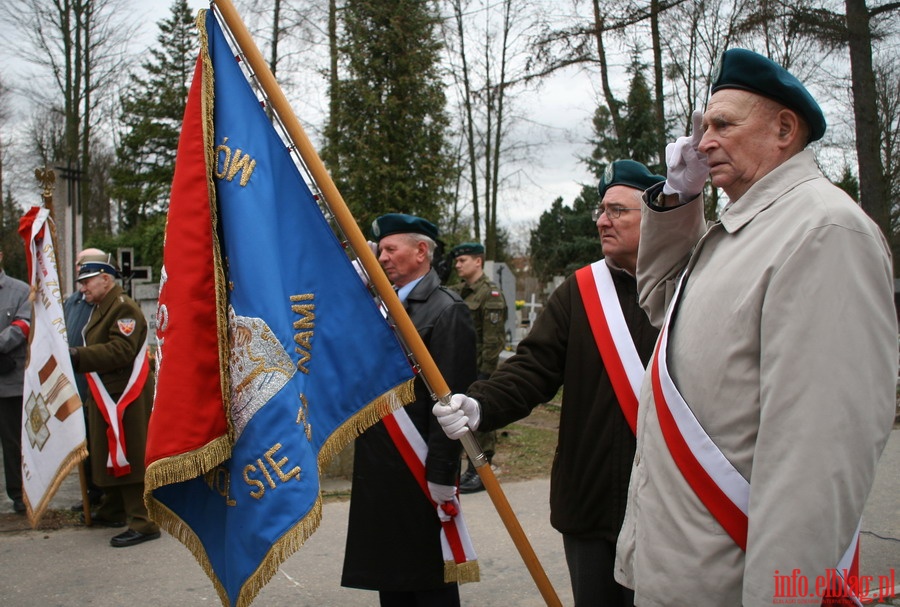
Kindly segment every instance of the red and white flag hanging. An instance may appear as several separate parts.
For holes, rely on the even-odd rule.
[[[29,354],[24,376],[22,445],[23,491],[31,527],[36,527],[59,486],[73,468],[86,457],[85,427],[80,398],[75,387],[74,374],[68,350],[61,290],[48,208],[33,207],[20,221],[19,233],[24,238],[32,296],[32,321],[29,339]]]

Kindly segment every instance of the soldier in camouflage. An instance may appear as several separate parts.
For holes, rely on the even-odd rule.
[[[499,356],[506,344],[505,328],[507,317],[507,308],[505,299],[498,286],[484,274],[484,246],[476,241],[458,245],[452,249],[450,255],[461,282],[449,287],[460,293],[470,310],[476,329],[477,367],[478,379],[487,379],[498,366]],[[471,461],[460,479],[459,493],[473,493],[485,489]],[[489,432],[474,432],[489,462],[492,460],[496,446],[496,431]]]

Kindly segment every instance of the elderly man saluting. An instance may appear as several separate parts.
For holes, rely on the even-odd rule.
[[[785,594],[779,576],[804,578],[819,603],[827,594],[845,596],[855,589],[840,577],[853,561],[860,519],[893,420],[897,371],[896,323],[890,250],[878,228],[849,197],[821,175],[808,144],[824,136],[826,122],[816,101],[795,77],[767,58],[742,49],[730,49],[722,57],[705,114],[694,112],[694,136],[679,138],[667,151],[667,181],[645,192],[637,275],[642,304],[662,333],[642,388],[637,439],[625,522],[618,541],[616,579],[635,590],[635,605],[770,605]],[[705,224],[701,194],[707,175],[730,199],[718,221]],[[827,579],[829,588],[817,586],[817,579]]]

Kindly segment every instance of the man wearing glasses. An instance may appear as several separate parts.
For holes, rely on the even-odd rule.
[[[448,436],[458,438],[471,429],[492,430],[527,416],[533,408],[552,399],[560,387],[564,388],[557,449],[551,472],[551,523],[562,535],[576,605],[633,605],[632,592],[616,583],[613,576],[616,541],[624,516],[631,464],[635,450],[634,429],[638,388],[658,334],[639,306],[635,276],[641,217],[641,197],[643,190],[663,181],[664,177],[652,174],[644,165],[629,159],[611,162],[599,184],[600,206],[593,213],[605,258],[579,270],[554,292],[526,338],[519,343],[516,353],[486,380],[475,382],[465,395],[453,395],[450,406],[435,405],[433,410]]]

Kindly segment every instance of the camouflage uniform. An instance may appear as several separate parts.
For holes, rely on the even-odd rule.
[[[480,278],[471,286],[464,282],[453,285],[450,288],[460,293],[470,310],[476,330],[477,365],[478,379],[487,379],[498,366],[499,356],[506,343],[505,327],[507,318],[507,309],[505,299],[498,286],[483,273]],[[475,431],[475,435],[489,462],[494,455],[496,444],[496,431],[480,432]]]

